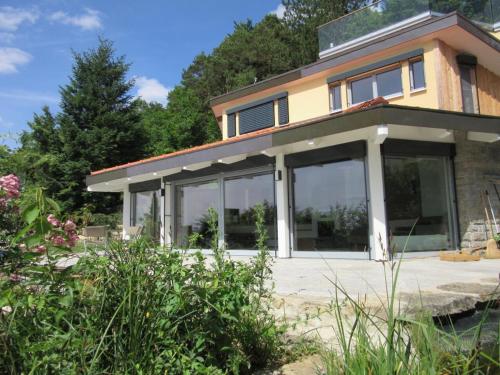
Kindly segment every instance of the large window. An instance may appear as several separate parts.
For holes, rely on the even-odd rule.
[[[295,250],[302,251],[365,251],[368,247],[368,222],[364,159],[354,159],[295,168],[292,170],[293,176],[294,228]]]
[[[401,95],[403,91],[402,86],[401,68],[399,65],[398,67],[380,72],[363,78],[352,80],[349,84],[349,105],[355,105],[367,101],[376,97],[381,96],[388,98]]]
[[[219,204],[219,185],[217,181],[213,180],[194,184],[180,185],[176,187],[175,193],[176,203],[175,207],[176,215],[175,227],[176,235],[176,241],[178,246],[188,246],[191,240],[191,244],[205,248],[210,248],[210,242],[211,238],[208,225],[209,215],[209,209],[218,210]]]
[[[410,78],[410,85],[412,91],[416,91],[424,89],[426,85],[425,82],[424,68],[424,64],[422,58],[418,58],[420,59],[410,60],[409,64]]]
[[[384,165],[387,218],[391,233],[391,237],[397,251],[403,251],[406,242],[409,242],[405,251],[417,251],[450,249],[453,245],[450,183],[449,158],[440,156],[418,157],[386,155]]]
[[[131,201],[132,205],[131,210],[131,226],[139,226],[143,228],[142,230],[142,234],[156,240],[160,239],[161,214],[160,207],[160,195],[159,191],[144,191],[142,192],[135,192],[131,194]]]
[[[257,205],[262,205],[264,209],[267,233],[269,237],[267,245],[270,248],[274,248],[276,244],[275,235],[275,206],[274,179],[272,173],[265,173],[267,174],[251,175],[224,180],[224,229],[225,241],[228,249],[256,249],[256,244],[255,209]]]

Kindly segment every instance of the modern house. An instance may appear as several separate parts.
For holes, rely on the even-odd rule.
[[[268,245],[278,257],[333,257],[381,260],[389,241],[400,251],[407,240],[406,256],[482,244],[490,233],[485,221],[484,195],[486,190],[498,219],[500,211],[500,0],[471,1],[383,0],[323,25],[318,29],[320,50],[319,59],[311,64],[214,98],[210,104],[224,134],[221,141],[93,172],[87,179],[88,191],[123,192],[124,235],[129,227],[152,223],[163,243],[186,246],[188,237],[198,232],[198,247],[207,248],[207,218],[209,207],[217,212],[220,229],[220,244],[233,254],[255,254],[253,207],[264,204],[269,238]]]

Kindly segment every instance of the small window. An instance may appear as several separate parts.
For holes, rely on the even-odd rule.
[[[460,64],[459,66],[461,86],[463,107],[463,112],[470,113],[479,113],[476,84],[475,79],[475,67],[470,65]]]
[[[377,93],[373,96],[380,96],[387,97],[400,94],[402,93],[401,69],[399,66],[398,68],[380,73],[376,75],[376,85]]]
[[[410,73],[410,85],[412,91],[424,89],[426,85],[425,86],[424,66],[422,58],[417,60],[410,61],[409,67]]]
[[[331,86],[330,87],[330,104],[331,112],[337,112],[342,110],[341,93],[341,86],[340,84],[336,84]]]
[[[373,87],[373,79],[371,76],[350,82],[351,101],[351,105],[367,101],[374,98]]]

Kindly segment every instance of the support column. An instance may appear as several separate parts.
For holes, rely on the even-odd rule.
[[[131,195],[129,191],[129,187],[127,185],[123,192],[123,207],[122,214],[123,212],[122,223],[122,237],[123,239],[127,239],[126,237],[128,230],[130,226],[131,210]]]
[[[370,201],[370,225],[371,231],[370,236],[371,258],[377,260],[384,259],[384,253],[387,249],[388,243],[387,239],[388,237],[386,222],[386,217],[384,195],[383,163],[380,144],[376,139],[369,139],[367,143],[368,163],[368,181]]]
[[[164,188],[163,206],[162,217],[163,218],[162,223],[162,230],[161,234],[163,242],[163,244],[167,246],[171,246],[173,241],[172,234],[172,219],[173,211],[171,205],[171,183],[165,183]]]
[[[284,162],[284,154],[280,154],[276,155],[276,168],[275,183],[276,195],[277,217],[278,257],[283,258],[288,258],[291,256],[290,245],[289,221],[288,192],[288,172]],[[276,178],[281,174],[280,178]]]

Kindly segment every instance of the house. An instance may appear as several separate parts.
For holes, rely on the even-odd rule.
[[[221,141],[93,172],[87,178],[88,191],[123,192],[123,212],[124,234],[129,226],[151,225],[163,243],[187,246],[187,238],[198,232],[197,246],[208,249],[207,222],[209,208],[216,210],[220,229],[220,244],[233,254],[255,254],[253,209],[258,203],[264,206],[269,237],[268,245],[278,257],[335,257],[361,259],[383,259],[389,242],[400,252],[406,245],[406,256],[432,254],[440,250],[481,245],[491,233],[485,219],[485,202],[489,198],[499,219],[500,153],[500,6],[499,0],[454,2],[450,5],[418,0],[383,0],[319,27],[320,58],[314,63],[211,99],[211,106],[224,135]]]

